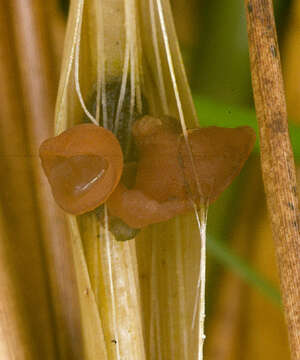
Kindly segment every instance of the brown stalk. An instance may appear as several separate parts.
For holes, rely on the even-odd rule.
[[[47,355],[55,357],[56,352],[53,337],[47,292],[45,270],[41,256],[39,240],[40,234],[39,228],[36,218],[36,208],[33,200],[29,154],[26,148],[26,140],[24,134],[24,113],[21,101],[21,93],[15,70],[16,66],[16,59],[12,43],[11,30],[11,25],[7,16],[7,8],[6,3],[0,2],[0,97],[1,101],[0,112],[0,183],[1,187],[0,196],[0,201],[3,218],[1,224],[1,263],[5,263],[5,282],[10,284],[10,295],[3,294],[0,299],[0,307],[5,316],[6,322],[2,321],[0,325],[2,332],[7,334],[5,339],[6,345],[10,350],[10,359],[16,358],[20,352],[26,359],[37,359]],[[10,298],[14,298],[14,307],[8,306]],[[7,324],[11,325],[8,332]],[[14,347],[18,343],[18,350]],[[37,341],[33,342],[34,337]]]
[[[6,279],[10,279],[10,285],[16,294],[17,300],[14,313],[5,315],[12,318],[17,317],[20,326],[12,333],[11,342],[15,341],[13,337],[19,337],[18,332],[25,334],[22,342],[25,359],[57,358],[62,359],[81,359],[81,334],[79,320],[76,282],[72,271],[73,261],[63,216],[54,203],[45,179],[42,175],[37,153],[40,142],[53,134],[53,118],[56,88],[58,76],[55,71],[53,49],[49,34],[49,20],[46,15],[43,0],[33,0],[17,1],[13,0],[8,3],[1,3],[0,10],[1,27],[0,42],[0,95],[1,99],[0,116],[1,161],[1,173],[6,175],[0,178],[1,190],[1,205],[3,213],[4,232],[7,240],[3,245],[2,254],[8,264]]]
[[[72,254],[68,232],[66,227],[64,215],[54,202],[48,183],[42,171],[41,165],[37,156],[40,143],[45,139],[53,135],[54,131],[54,111],[56,94],[58,83],[58,76],[51,27],[53,21],[49,16],[49,8],[55,3],[51,0],[46,7],[43,0],[26,0],[22,1],[12,0],[9,5],[17,57],[20,84],[22,91],[25,112],[27,116],[26,127],[26,134],[28,138],[29,151],[32,155],[33,179],[35,185],[36,199],[43,242],[42,246],[44,251],[50,290],[49,295],[53,312],[55,333],[57,338],[59,353],[62,358],[82,359],[81,351],[79,315],[78,311],[79,307]]]
[[[289,336],[290,347],[293,360],[300,360],[300,253],[299,212],[294,161],[288,131],[287,115],[279,52],[272,4],[271,0],[245,0],[246,7],[252,81],[256,111],[260,130],[261,160],[263,176],[268,208],[276,251],[284,307]]]

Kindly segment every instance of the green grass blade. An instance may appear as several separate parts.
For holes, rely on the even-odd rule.
[[[258,272],[253,268],[244,260],[238,256],[233,253],[228,247],[208,234],[207,241],[207,248],[209,253],[213,256],[221,263],[229,268],[244,280],[259,290],[270,299],[273,303],[277,305],[281,305],[281,299],[279,291],[271,284]]]

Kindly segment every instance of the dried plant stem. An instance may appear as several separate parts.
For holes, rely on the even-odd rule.
[[[187,130],[185,121],[184,116],[183,109],[178,89],[174,67],[171,51],[169,44],[169,40],[166,28],[163,9],[162,5],[161,0],[157,0],[157,5],[160,23],[161,28],[163,36],[164,44],[167,57],[170,74],[172,81],[173,88],[175,97],[181,125],[182,129],[185,139],[187,139]],[[189,145],[188,148],[189,150]]]
[[[201,242],[200,266],[196,297],[196,304],[194,308],[196,310],[199,301],[199,322],[198,359],[203,360],[203,346],[205,337],[204,332],[205,308],[205,287],[206,265],[206,210],[201,210],[201,218],[198,217],[197,209],[195,207],[195,213],[198,225]],[[179,93],[177,83],[171,52],[169,44],[169,40],[165,24],[163,7],[161,0],[157,0],[157,6],[159,18],[167,59],[169,70],[178,112],[183,134],[185,139],[187,149],[190,157],[197,186],[198,193],[201,194],[201,190],[198,178],[196,174],[194,161],[187,135],[187,129],[182,104]],[[192,324],[192,328],[194,328],[194,317]],[[154,49],[155,47],[155,38],[154,40]],[[159,67],[159,62],[156,63]]]
[[[38,226],[41,232],[40,239],[42,255],[44,257],[47,277],[48,299],[51,305],[55,335],[61,358],[69,358],[71,353],[74,359],[81,358],[81,348],[80,341],[74,343],[73,338],[81,335],[78,313],[77,309],[78,305],[77,290],[73,268],[73,262],[69,239],[63,213],[59,210],[55,204],[46,179],[43,173],[37,156],[40,143],[46,138],[53,135],[53,123],[56,89],[58,81],[58,75],[55,71],[55,61],[53,47],[51,42],[50,23],[43,0],[27,0],[23,1],[11,0],[8,7],[12,25],[11,31],[14,36],[14,42],[16,53],[16,64],[22,96],[20,100],[24,105],[24,115],[21,122],[26,123],[25,128],[29,151],[31,156],[30,161],[33,170],[34,196],[38,213]]]
[[[51,112],[51,104],[54,76],[49,74],[51,66],[48,62],[51,57],[45,35],[47,24],[39,1],[1,2],[0,9],[0,96],[1,100],[0,119],[0,154],[0,172],[6,176],[0,176],[1,189],[6,189],[0,193],[3,222],[1,231],[7,240],[1,238],[1,262],[6,268],[2,278],[7,282],[7,293],[0,298],[2,317],[0,326],[6,337],[7,344],[10,348],[10,358],[19,358],[17,354],[22,353],[24,359],[57,358],[60,354],[58,342],[69,355],[73,353],[70,338],[76,334],[76,313],[72,312],[73,304],[69,299],[73,299],[69,291],[74,284],[70,278],[63,278],[67,273],[69,257],[62,251],[67,242],[59,241],[58,237],[63,227],[62,221],[53,210],[52,204],[41,206],[46,197],[38,177],[38,171],[36,167],[36,141],[45,135],[49,136]],[[45,244],[49,252],[58,254],[61,262],[52,265],[48,273],[44,249]],[[62,295],[54,307],[50,294],[52,290]],[[46,227],[52,222],[47,220],[46,212],[53,214],[52,223],[59,225]],[[6,302],[12,292],[15,298],[10,306]],[[80,354],[80,341],[77,341],[74,352]],[[53,321],[53,308],[59,312],[59,316]],[[65,320],[70,324],[69,331],[64,328]],[[58,242],[51,240],[54,233]],[[14,321],[18,321],[18,326],[13,326]],[[60,325],[56,328],[58,317]],[[35,316],[38,308],[39,316]],[[67,307],[62,306],[67,302]]]
[[[83,115],[87,116],[94,123],[99,121],[113,130],[113,119],[111,110],[119,94],[119,100],[116,111],[116,115],[121,125],[119,131],[123,130],[124,126],[121,122],[124,114],[124,104],[127,100],[127,87],[129,75],[133,82],[133,69],[137,61],[133,58],[136,40],[132,38],[136,33],[132,17],[136,16],[133,10],[135,1],[112,0],[73,0],[70,8],[60,86],[57,103],[56,124],[56,131],[59,132],[83,120]],[[81,319],[82,323],[85,358],[118,360],[133,359],[141,360],[145,358],[144,344],[140,311],[139,286],[137,282],[137,262],[134,250],[134,242],[116,242],[108,228],[108,215],[105,208],[103,220],[97,213],[88,213],[76,218],[70,217],[71,230],[79,293]],[[90,98],[97,87],[96,100],[97,107],[95,117],[90,105]],[[130,88],[130,110],[132,114],[137,93]],[[115,88],[121,80],[120,93]],[[130,85],[135,86],[134,82]]]
[[[205,337],[204,331],[205,313],[205,300],[206,266],[206,235],[207,213],[207,208],[202,208],[198,211],[195,206],[195,214],[199,230],[200,239],[201,243],[200,250],[201,250],[200,257],[200,264],[199,275],[197,285],[196,302],[195,300],[193,319],[192,324],[192,328],[194,328],[195,318],[197,308],[199,307],[198,324],[198,333],[199,331],[198,339],[198,360],[203,360],[203,349]]]
[[[77,277],[78,288],[80,295],[79,299],[80,301],[80,311],[84,343],[84,355],[80,358],[87,360],[101,359],[107,360],[108,356],[105,344],[102,322],[98,311],[95,294],[92,288],[92,284],[87,265],[81,238],[76,219],[75,217],[70,215],[68,218],[69,227],[72,235],[74,260]]]
[[[109,234],[109,230],[107,206],[105,204],[105,234],[104,239],[105,237],[105,243],[107,258],[108,271],[109,287],[111,299],[111,303],[112,323],[113,331],[116,343],[115,346],[116,359],[119,360],[120,358],[120,346],[119,344],[120,342],[118,334],[117,319],[116,312],[116,308],[115,289],[113,280],[112,261],[112,255],[111,255],[113,248],[113,240],[112,242]]]
[[[7,257],[6,253],[5,244],[10,240],[5,231],[4,217],[0,208],[0,240],[1,238],[0,247],[0,282],[1,290],[0,313],[0,358],[9,360],[12,359],[25,359],[31,357],[33,352],[31,351],[26,338],[26,331],[23,330],[25,326],[22,326],[22,320],[20,320],[17,301],[18,295],[13,283],[10,275],[7,269],[9,266],[8,261],[4,259]]]
[[[176,219],[175,225],[177,229],[175,236],[175,241],[176,245],[175,250],[176,274],[178,283],[178,288],[181,295],[178,300],[179,305],[180,321],[180,326],[183,330],[182,335],[182,341],[183,355],[182,360],[188,360],[188,334],[190,329],[185,312],[186,308],[186,285],[184,281],[184,267],[182,255],[183,251],[182,244],[182,240],[179,235],[180,233],[180,224],[179,219]]]
[[[245,1],[247,14],[249,45],[253,87],[256,111],[260,130],[261,154],[262,169],[268,208],[272,225],[273,236],[275,243],[282,293],[290,344],[292,359],[300,359],[300,245],[299,222],[299,212],[294,161],[288,131],[287,116],[280,61],[272,4],[271,0],[251,0]]]

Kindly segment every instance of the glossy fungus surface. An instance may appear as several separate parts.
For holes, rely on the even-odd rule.
[[[195,167],[196,177],[194,174],[190,152],[182,135],[180,139],[179,150],[180,162],[182,167],[187,190],[191,198],[198,203],[204,199],[210,203],[216,200],[221,193],[230,185],[234,178],[238,175],[249,156],[254,146],[256,137],[254,131],[249,127],[225,128],[212,126],[210,127],[191,130],[188,133],[189,146],[191,150]],[[200,191],[198,191],[197,180],[199,184]]]
[[[121,229],[122,239],[132,236],[130,228],[138,229],[148,225],[168,220],[175,216],[193,210],[193,204],[211,203],[219,196],[238,174],[248,157],[255,143],[255,133],[250,127],[229,128],[211,127],[188,130],[188,141],[184,138],[176,119],[168,117],[157,118],[149,116],[145,116],[135,122],[132,128],[132,132],[138,155],[136,170],[130,189],[126,185],[126,181],[120,181],[123,170],[123,156],[119,142],[112,132],[101,127],[91,124],[78,125],[53,138],[47,140],[40,146],[40,157],[57,203],[67,212],[78,215],[93,210],[106,201],[111,216],[117,218],[113,224],[116,234]],[[131,228],[124,227],[122,221]]]
[[[255,143],[255,133],[250,127],[242,127],[233,129],[217,127],[200,128],[188,131],[188,145],[183,137],[175,119],[167,117],[157,118],[146,116],[134,124],[132,131],[139,154],[135,184],[131,189],[126,188],[121,182],[108,200],[108,206],[111,213],[120,218],[131,227],[138,228],[170,219],[175,216],[193,210],[193,202],[197,204],[213,202],[232,181],[237,176],[248,157]]]
[[[57,203],[67,212],[77,215],[93,210],[107,200],[107,199],[119,183],[123,168],[123,157],[121,148],[119,143],[115,136],[110,131],[92,124],[81,124],[74,127],[53,138],[48,139],[41,144],[40,151],[40,155],[43,167],[51,186],[53,195]]]

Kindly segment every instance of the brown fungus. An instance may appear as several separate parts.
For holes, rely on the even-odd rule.
[[[108,208],[113,215],[119,217],[132,228],[140,228],[155,223],[168,220],[176,215],[190,211],[193,207],[193,202],[198,205],[202,202],[209,203],[213,202],[238,174],[248,157],[255,143],[255,133],[250,127],[240,127],[235,129],[216,127],[201,128],[188,131],[188,147],[175,121],[167,117],[157,118],[146,116],[134,123],[133,130],[133,136],[139,152],[136,180],[133,189],[128,189],[121,182],[108,200]],[[191,154],[194,162],[194,167],[191,158]]]
[[[106,201],[118,184],[123,170],[123,154],[119,143],[113,133],[106,129],[92,124],[82,124],[73,127],[67,130],[58,136],[45,140],[40,147],[40,155],[43,167],[51,186],[53,195],[57,203],[67,212],[77,215],[91,211]]]
[[[128,188],[120,179],[123,169],[123,157],[120,145],[114,134],[104,128],[89,124],[78,125],[53,138],[47,140],[41,145],[40,152],[43,167],[51,185],[53,194],[58,204],[67,212],[78,215],[93,210],[106,201],[111,215],[120,219],[131,228],[137,229],[152,224],[168,220],[177,215],[193,210],[193,204],[210,203],[214,201],[238,174],[249,155],[255,143],[255,133],[250,127],[229,128],[211,127],[188,130],[188,145],[183,136],[180,128],[175,120],[169,117],[156,118],[149,116],[145,116],[134,123],[132,132],[139,156],[133,187]]]
[[[191,197],[197,203],[204,200],[211,203],[217,199],[226,188],[230,185],[233,180],[240,172],[245,162],[248,158],[254,146],[256,137],[252,128],[246,126],[234,128],[226,128],[211,126],[212,127],[201,128],[188,131],[188,136],[189,144],[193,157],[197,179],[200,186],[200,195],[199,193],[188,149],[182,135],[180,139],[179,150],[186,186]]]

